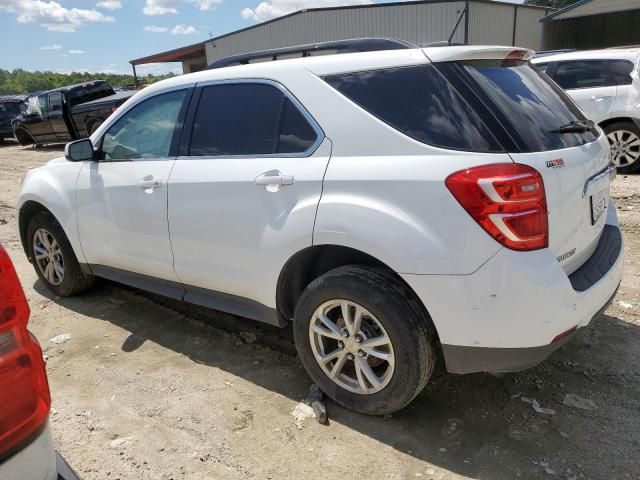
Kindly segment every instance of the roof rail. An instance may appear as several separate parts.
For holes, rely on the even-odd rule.
[[[327,51],[327,53],[336,54],[378,51],[385,50],[408,49],[418,48],[418,46],[410,42],[404,40],[392,38],[357,38],[343,40],[318,43],[252,52],[223,58],[214,62],[208,66],[208,69],[216,69],[236,65],[243,65],[251,63],[252,60],[265,60],[271,58],[272,61],[278,60],[280,56],[287,55],[287,58],[292,58],[291,55],[298,55],[302,57],[310,56],[317,52]]]

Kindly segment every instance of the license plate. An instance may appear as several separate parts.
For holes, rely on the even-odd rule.
[[[591,211],[591,221],[592,225],[596,224],[597,222],[607,209],[608,201],[606,191],[602,191],[594,194],[590,197]]]

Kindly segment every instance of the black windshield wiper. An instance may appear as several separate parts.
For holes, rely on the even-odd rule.
[[[565,133],[582,133],[590,131],[595,127],[593,120],[588,120],[584,121],[573,121],[567,124],[549,131],[552,133],[556,133],[560,134]]]

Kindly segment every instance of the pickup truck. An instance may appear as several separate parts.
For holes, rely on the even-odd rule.
[[[19,143],[23,145],[35,144],[36,145],[66,142],[87,137],[124,102],[136,92],[128,91],[116,93],[108,82],[99,80],[64,87],[35,94],[27,98],[27,110],[13,120],[12,126],[14,134]]]

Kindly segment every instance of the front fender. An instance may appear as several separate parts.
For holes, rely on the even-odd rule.
[[[85,262],[79,240],[76,217],[75,200],[75,192],[76,184],[83,162],[68,162],[64,158],[54,160],[42,167],[29,171],[23,182],[16,207],[17,212],[19,233],[22,243],[26,246],[26,239],[24,235],[26,228],[22,228],[30,220],[23,216],[28,215],[34,202],[48,210],[57,220],[63,228],[80,263]]]

